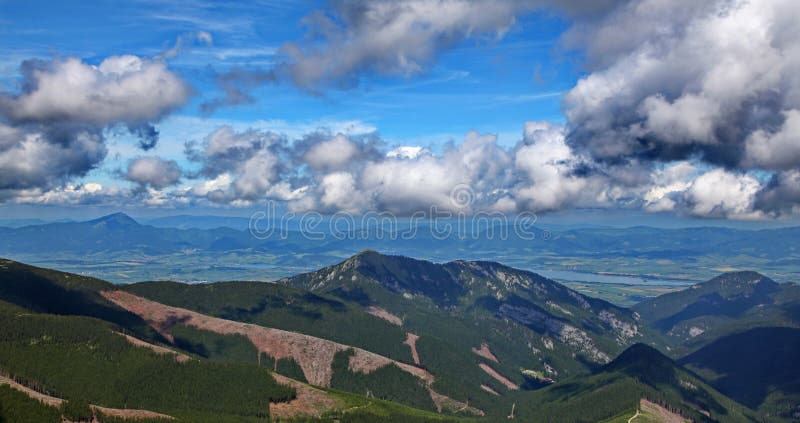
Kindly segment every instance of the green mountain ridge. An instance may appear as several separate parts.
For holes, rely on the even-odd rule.
[[[120,289],[169,306],[184,308],[218,318],[311,335],[370,351],[412,366],[417,365],[434,375],[433,390],[462,403],[442,412],[455,413],[465,403],[485,413],[481,421],[505,421],[510,409],[523,421],[595,421],[632,416],[642,397],[696,421],[787,421],[797,404],[798,383],[794,374],[776,380],[780,368],[796,368],[790,359],[799,346],[793,344],[779,351],[767,350],[759,360],[773,360],[776,366],[762,366],[735,379],[726,377],[750,352],[745,349],[727,361],[713,360],[725,351],[745,345],[734,331],[681,360],[689,370],[657,351],[654,346],[679,358],[680,340],[654,322],[686,315],[709,298],[721,298],[709,312],[724,316],[720,329],[736,328],[736,319],[744,319],[743,328],[778,325],[771,317],[785,316],[794,304],[780,293],[793,291],[793,285],[779,285],[756,273],[726,274],[685,291],[682,297],[668,297],[646,312],[629,310],[580,294],[539,275],[492,262],[459,260],[441,264],[365,251],[337,265],[271,283],[229,282],[196,285],[168,282],[146,282],[117,287],[101,280],[29,266],[7,260],[0,261],[0,299],[10,311],[2,321],[14,328],[25,313],[36,313],[41,333],[0,337],[0,352],[30,356],[30,360],[11,362],[0,357],[0,370],[52,387],[67,397],[109,406],[131,406],[105,397],[100,392],[81,394],[64,381],[78,376],[41,365],[69,353],[92,368],[103,369],[83,347],[120,361],[121,356],[107,355],[106,349],[120,350],[118,331],[186,353],[202,366],[263,366],[301,381],[304,376],[293,360],[272,361],[260,354],[245,336],[218,334],[175,322],[169,341],[140,318],[99,295],[100,291]],[[350,370],[348,351],[341,351],[333,361],[332,395],[344,402],[364,404],[385,399],[394,401],[367,407],[362,416],[392,415],[401,420],[440,418],[402,405],[437,411],[419,381],[390,365],[368,375]],[[178,402],[169,407],[157,401],[135,403],[139,406],[193,421]],[[68,338],[51,338],[50,331],[60,326],[59,319],[66,319],[80,331],[61,330]],[[197,421],[237,413],[234,408],[207,410]],[[719,392],[759,409],[760,416]],[[41,339],[45,333],[52,340],[42,344],[20,340]],[[742,339],[770,339],[770,335],[746,335]],[[749,380],[754,385],[747,391],[736,387]],[[694,312],[689,320],[706,316]]]
[[[756,327],[800,327],[800,286],[793,283],[780,284],[756,272],[732,272],[720,275],[706,282],[693,285],[690,288],[643,301],[633,307],[646,323],[666,336],[674,348],[673,353],[677,356],[689,353],[722,336]]]

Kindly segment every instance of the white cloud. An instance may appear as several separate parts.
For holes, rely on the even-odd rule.
[[[769,132],[765,130],[759,130],[751,134],[746,141],[746,164],[756,166],[777,169],[787,169],[800,167],[800,110],[791,110],[784,113],[785,120],[782,126],[775,132]]]
[[[191,89],[176,75],[168,70],[164,62],[126,55],[108,57],[97,66],[89,65],[76,58],[25,61],[22,65],[21,91],[0,93],[0,149],[0,202],[30,192],[46,192],[51,189],[59,195],[61,189],[100,165],[107,155],[107,147],[104,135],[108,130],[122,126],[138,138],[142,148],[151,148],[156,144],[158,132],[152,124],[187,101]]]
[[[108,204],[113,205],[118,204],[120,198],[128,194],[118,187],[106,187],[98,183],[91,182],[78,185],[70,184],[57,188],[49,190],[33,189],[19,191],[13,200],[15,203],[22,204],[72,205],[101,204]]]
[[[416,158],[423,154],[429,154],[430,151],[421,146],[399,146],[386,153],[386,158],[412,159]]]
[[[756,196],[761,188],[760,183],[753,176],[732,173],[721,169],[714,169],[701,175],[693,181],[686,192],[686,199],[689,204],[689,211],[695,215],[707,217],[727,217],[743,219],[756,219],[764,217],[761,212],[754,210]]]
[[[692,178],[696,176],[699,171],[695,165],[685,161],[681,161],[667,166],[654,172],[652,186],[643,194],[644,206],[644,210],[651,212],[663,212],[676,210],[685,192],[691,185]]]
[[[106,156],[106,149],[101,135],[90,131],[68,132],[58,135],[56,140],[51,139],[52,134],[27,128],[15,128],[0,124],[0,201],[4,197],[13,196],[16,190],[54,187],[66,182],[72,177],[84,175],[98,164]]]
[[[205,196],[211,201],[227,203],[236,200],[250,201],[264,197],[267,191],[273,184],[278,182],[278,175],[281,167],[279,157],[283,148],[284,139],[277,134],[252,130],[237,132],[228,126],[222,126],[207,136],[201,146],[188,146],[190,158],[202,165],[200,174],[211,179],[197,184],[193,192],[198,195]]]
[[[604,162],[628,158],[643,158],[667,161],[697,157],[709,163],[740,167],[747,137],[763,135],[781,123],[782,112],[789,115],[800,108],[800,32],[793,29],[800,18],[800,8],[791,0],[772,0],[756,1],[734,0],[695,1],[631,0],[602,18],[577,24],[566,38],[573,46],[583,49],[589,58],[590,71],[565,97],[566,111],[571,129],[570,141]],[[753,162],[770,169],[775,163],[771,160]]]
[[[142,186],[149,186],[158,189],[173,185],[179,182],[181,175],[181,171],[176,162],[172,160],[165,160],[158,157],[150,156],[133,159],[129,162],[125,178]]]
[[[340,134],[329,139],[315,144],[305,153],[304,160],[311,166],[316,169],[340,169],[344,167],[354,158],[359,154],[359,149],[356,144]]]
[[[324,176],[321,181],[320,186],[321,194],[320,203],[325,207],[337,211],[349,212],[356,213],[364,210],[366,199],[363,194],[357,191],[355,179],[352,174],[345,172],[335,172]]]
[[[24,67],[27,90],[16,96],[6,95],[0,99],[0,106],[6,116],[15,121],[64,121],[104,126],[120,123],[135,124],[157,120],[186,102],[191,92],[188,86],[176,75],[169,71],[164,61],[144,59],[131,55],[109,57],[96,66],[89,65],[76,58],[57,59],[50,62],[30,62]]]
[[[592,181],[588,178],[575,175],[573,173],[578,160],[565,142],[564,128],[544,122],[527,122],[523,144],[517,149],[515,157],[515,168],[522,173],[524,182],[515,189],[515,195],[518,202],[524,203],[526,209],[538,211],[559,209],[580,199],[590,193],[586,190]]]

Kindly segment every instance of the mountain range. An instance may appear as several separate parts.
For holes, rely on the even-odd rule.
[[[368,248],[399,255],[415,256],[436,261],[448,261],[461,259],[501,261],[516,268],[578,271],[586,275],[596,274],[641,275],[655,283],[669,278],[669,284],[680,283],[687,285],[710,278],[724,271],[759,268],[780,282],[797,280],[800,275],[800,250],[794,240],[800,237],[800,227],[756,230],[707,227],[670,229],[644,227],[559,229],[527,228],[528,237],[515,236],[515,227],[498,224],[473,228],[467,233],[435,234],[428,223],[419,223],[413,236],[400,236],[409,228],[377,223],[333,235],[326,221],[318,228],[324,239],[305,236],[295,224],[264,239],[252,236],[242,218],[216,220],[169,217],[148,220],[149,224],[142,224],[121,212],[82,222],[60,222],[0,228],[0,255],[29,263],[83,273],[119,283],[153,279],[191,281],[209,281],[229,279],[273,280],[337,263],[358,252]]]
[[[0,414],[15,422],[11,416],[97,416],[107,422],[126,415],[183,421],[260,421],[292,418],[316,421],[507,421],[510,415],[521,421],[628,421],[634,414],[655,416],[656,421],[790,421],[800,416],[800,377],[792,360],[800,353],[797,286],[779,283],[754,272],[727,273],[682,291],[650,299],[629,309],[581,294],[538,274],[487,261],[459,260],[437,263],[365,250],[337,264],[269,283],[257,282],[180,283],[163,281],[116,285],[98,279],[31,266],[8,260],[0,261],[0,368],[5,386],[0,386]],[[92,223],[105,228],[134,224],[120,216]],[[46,402],[30,400],[44,394]]]

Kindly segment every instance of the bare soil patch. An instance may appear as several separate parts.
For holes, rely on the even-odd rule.
[[[365,311],[369,314],[387,321],[393,324],[398,326],[402,326],[402,319],[395,315],[380,307],[372,306],[368,306]]]
[[[31,398],[49,406],[58,407],[63,403],[62,399],[38,392],[11,379],[4,376],[0,376],[0,385],[8,385],[13,389],[21,392]]]
[[[650,419],[654,419],[661,423],[685,423],[687,420],[679,414],[674,413],[659,405],[642,398],[640,401],[640,408],[643,416],[645,416]]]
[[[125,337],[127,341],[136,346],[140,347],[147,348],[159,354],[171,354],[175,355],[176,361],[180,363],[184,363],[192,359],[191,357],[185,354],[172,350],[168,348],[150,343],[120,332],[113,332]]]
[[[487,343],[483,342],[485,343],[481,343],[480,348],[472,348],[472,352],[479,356],[480,356],[494,362],[499,363],[499,361],[495,355],[491,351]]]
[[[482,370],[511,390],[518,390],[519,386],[499,373],[491,367],[484,363],[480,363],[479,366]]]
[[[416,343],[419,338],[419,336],[408,331],[407,337],[404,344],[408,345],[411,350],[413,360],[416,365],[420,365],[420,360],[418,352],[416,347]]]
[[[286,419],[304,416],[319,417],[327,411],[335,409],[341,406],[338,400],[332,397],[326,392],[278,374],[273,374],[277,382],[281,384],[290,386],[296,390],[297,395],[295,399],[289,402],[271,403],[269,406],[271,418]]]
[[[115,417],[125,419],[130,419],[134,420],[141,419],[174,419],[172,416],[147,410],[131,409],[120,409],[103,407],[95,405],[91,405],[91,407],[96,413],[98,411],[107,416]]]
[[[429,388],[429,391],[431,398],[440,414],[443,411],[454,413],[461,413],[476,416],[483,416],[486,414],[481,410],[469,405],[468,402],[464,402],[458,401],[444,395],[440,394]]]
[[[481,383],[480,388],[487,392],[496,396],[499,396],[500,394],[494,390],[494,389],[487,385]]]
[[[89,406],[96,412],[100,412],[108,416],[116,417],[126,419],[175,419],[171,416],[147,410],[129,409],[121,409],[111,408],[94,405]],[[4,376],[0,376],[0,385],[5,384],[35,400],[52,407],[60,407],[65,400],[38,392],[11,379]],[[97,417],[93,420],[97,421]]]

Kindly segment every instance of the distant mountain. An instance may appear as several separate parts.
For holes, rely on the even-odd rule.
[[[222,216],[202,215],[204,216],[193,215],[174,215],[154,218],[140,219],[142,223],[153,226],[163,228],[188,229],[205,229],[228,228],[243,231],[248,229],[251,218],[245,217]]]
[[[135,227],[139,225],[137,221],[124,213],[113,213],[96,219],[85,222],[87,224],[95,228],[106,228],[119,230],[119,229]]]
[[[93,275],[117,282],[170,278],[179,280],[274,279],[336,263],[362,250],[370,248],[397,255],[407,255],[438,261],[451,261],[466,258],[475,261],[500,261],[518,268],[578,271],[588,273],[606,272],[664,279],[698,280],[714,275],[716,268],[759,268],[781,281],[796,280],[800,273],[800,248],[793,240],[800,237],[800,228],[785,228],[754,231],[723,228],[662,229],[645,227],[564,229],[551,231],[540,228],[524,228],[526,236],[517,236],[521,228],[510,225],[495,225],[470,229],[465,233],[445,233],[424,222],[409,230],[409,222],[403,220],[389,224],[367,224],[333,236],[328,218],[315,228],[316,235],[325,234],[324,240],[298,231],[299,219],[289,222],[285,232],[276,231],[264,240],[249,233],[247,218],[204,216],[176,216],[146,219],[138,223],[120,213],[85,222],[56,222],[0,229],[0,255],[32,263]],[[257,272],[258,268],[271,267],[272,272]],[[144,266],[131,266],[131,261],[148,264]]]
[[[194,249],[212,249],[216,242],[224,239],[235,240],[238,248],[245,248],[254,244],[254,240],[248,233],[227,228],[208,230],[190,229],[186,230],[161,228],[140,224],[124,213],[116,213],[85,222],[65,222],[28,226],[6,230],[0,240],[0,252],[25,253],[63,253],[138,252],[149,254],[165,254]]]
[[[673,353],[680,356],[697,349],[718,338],[750,328],[761,327],[800,327],[800,286],[793,283],[779,284],[757,272],[731,272],[716,277],[706,282],[693,285],[687,289],[646,300],[634,306],[633,310],[637,312],[647,324],[663,333],[673,348]]]

